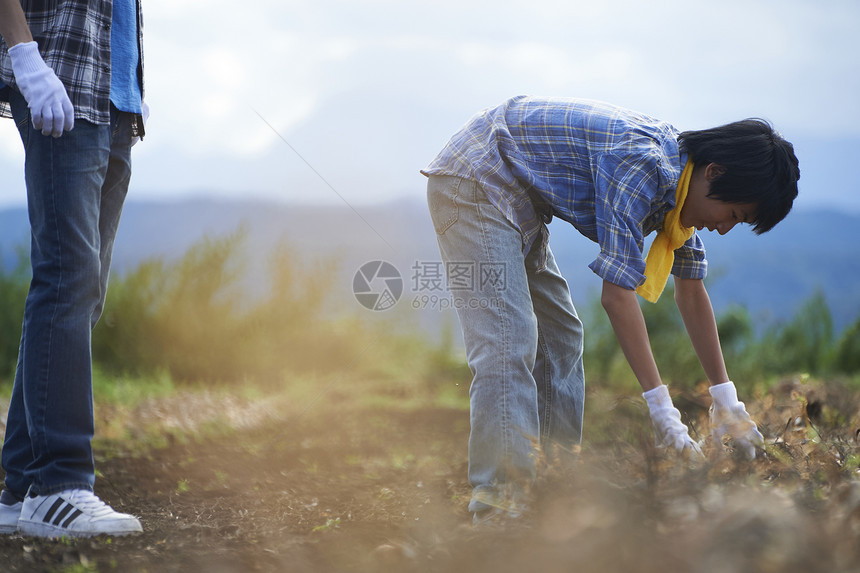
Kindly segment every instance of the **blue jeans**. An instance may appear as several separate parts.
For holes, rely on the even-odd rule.
[[[469,511],[479,511],[492,506],[507,507],[535,479],[537,448],[571,450],[580,443],[584,403],[583,328],[574,308],[567,283],[560,274],[551,251],[547,250],[546,268],[539,272],[538,247],[524,254],[521,234],[488,199],[476,182],[449,176],[430,176],[428,184],[428,202],[455,307],[462,327],[468,363],[473,375],[470,394],[469,480],[474,489]]]
[[[73,130],[53,139],[32,127],[26,102],[20,94],[10,89],[12,113],[25,149],[25,176],[31,232],[31,252],[32,280],[26,301],[22,336],[2,455],[6,488],[21,498],[32,485],[32,493],[46,495],[71,488],[92,489],[95,477],[91,441],[94,433],[92,387],[91,332],[101,313],[107,288],[112,249],[130,177],[131,115],[111,109],[111,125],[97,125],[77,119]]]

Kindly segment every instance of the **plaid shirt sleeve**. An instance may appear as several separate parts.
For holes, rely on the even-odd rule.
[[[597,230],[597,241],[600,247],[599,256],[588,266],[600,277],[614,284],[633,290],[645,281],[644,223],[651,209],[651,201],[660,183],[656,164],[659,159],[654,155],[617,155],[607,154],[597,158],[594,171],[595,189],[595,214]],[[680,278],[702,279],[706,276],[707,266],[705,247],[695,232],[691,238],[675,251],[672,274]]]
[[[597,241],[600,247],[600,254],[588,267],[605,280],[628,289],[634,289],[644,282],[645,258],[643,253],[644,241],[642,222],[650,211],[650,200],[658,184],[652,156],[619,155],[608,153],[597,157],[593,165],[595,188],[595,214],[597,230]]]
[[[675,258],[672,270],[672,274],[677,277],[687,279],[704,279],[707,273],[707,264],[705,246],[695,231],[689,240],[675,251]]]

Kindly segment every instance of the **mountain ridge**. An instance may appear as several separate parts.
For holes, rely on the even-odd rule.
[[[114,271],[121,274],[152,256],[171,260],[180,258],[191,245],[205,237],[215,238],[243,229],[245,234],[245,257],[251,273],[262,273],[268,253],[278,244],[286,242],[306,261],[335,258],[338,266],[338,281],[332,295],[354,303],[351,283],[354,273],[365,261],[389,260],[399,269],[406,287],[403,297],[417,297],[415,270],[419,263],[440,261],[433,229],[424,200],[410,197],[354,209],[346,205],[285,204],[260,200],[186,199],[170,202],[128,201],[115,245]],[[702,233],[709,259],[709,294],[718,313],[733,304],[747,307],[755,320],[765,323],[788,319],[817,290],[822,290],[833,314],[837,331],[856,321],[860,312],[860,258],[855,249],[860,240],[860,214],[814,209],[794,210],[785,221],[763,236],[755,236],[748,228],[735,230],[724,236]],[[577,306],[589,303],[599,291],[601,280],[586,267],[598,254],[597,246],[561,220],[550,223],[551,246]],[[26,247],[29,232],[25,207],[0,210],[0,262],[7,271],[17,260],[16,248]]]

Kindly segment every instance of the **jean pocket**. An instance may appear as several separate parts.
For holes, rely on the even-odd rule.
[[[428,182],[427,199],[431,216],[436,233],[440,235],[444,234],[459,218],[459,209],[457,201],[460,190],[460,186],[463,181],[460,177],[446,176],[431,176]]]

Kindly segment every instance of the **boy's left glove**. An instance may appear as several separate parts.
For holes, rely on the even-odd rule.
[[[738,400],[736,386],[731,381],[724,383],[709,387],[709,392],[714,400],[710,412],[711,430],[715,441],[721,443],[723,435],[727,434],[731,436],[739,448],[751,459],[755,459],[755,446],[763,447],[763,437],[745,409],[744,403]]]
[[[642,394],[648,405],[651,418],[655,433],[657,445],[671,448],[692,458],[700,458],[704,457],[699,446],[688,434],[688,428],[681,422],[681,414],[672,403],[667,386],[664,384]]]

